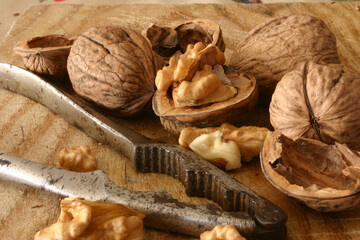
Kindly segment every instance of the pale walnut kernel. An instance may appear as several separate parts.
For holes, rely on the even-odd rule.
[[[235,227],[232,225],[216,225],[211,231],[207,231],[201,234],[200,236],[200,240],[247,240],[243,237],[242,237]]]
[[[225,64],[225,57],[223,52],[221,52],[217,46],[210,45],[206,46],[201,42],[199,42],[194,45],[189,43],[186,52],[179,57],[178,66],[174,72],[174,80],[177,82],[188,81],[192,78],[196,71],[203,68],[204,65],[209,65],[213,67],[216,65],[221,65]]]
[[[61,201],[61,213],[58,222],[36,233],[34,240],[73,240],[77,239],[82,240],[143,240],[143,219],[145,216],[120,204],[101,202],[92,202],[84,200],[80,198],[66,198]]]
[[[162,92],[167,91],[169,87],[173,84],[174,80],[173,73],[176,68],[178,64],[177,59],[176,61],[175,57],[171,57],[169,61],[169,66],[167,66],[163,67],[163,69],[158,71],[155,80],[155,84],[157,88],[157,90]]]
[[[192,141],[198,137],[203,134],[207,134],[219,131],[223,133],[222,137],[226,140],[231,140],[237,143],[240,150],[241,156],[241,161],[245,162],[249,162],[255,157],[259,155],[261,148],[267,133],[269,131],[267,128],[251,126],[245,126],[238,128],[228,123],[224,123],[219,127],[209,127],[205,128],[189,127],[183,129],[180,134],[179,139],[179,144],[184,147],[188,148]]]
[[[191,81],[185,81],[181,82],[179,86],[173,88],[173,95],[174,103],[175,107],[195,106],[199,106],[211,103],[224,101],[236,95],[237,91],[235,87],[227,85],[223,85],[222,83],[212,71],[212,67],[209,65],[205,65],[202,70],[197,71]]]
[[[237,169],[241,167],[241,155],[238,147],[235,141],[226,141],[222,138],[222,134],[219,130],[215,132],[201,135],[195,139],[190,143],[189,148],[197,154],[215,165],[220,167],[224,167],[227,170]]]
[[[80,146],[71,146],[69,151],[65,148],[61,150],[58,154],[58,160],[61,167],[62,168],[74,171],[83,172],[92,171],[97,169],[97,162],[95,158],[91,154],[90,149],[88,146],[82,145]]]
[[[71,202],[71,208],[67,211],[62,210],[58,222],[36,233],[33,240],[45,240],[49,239],[68,240],[72,240],[76,239],[83,233],[90,223],[92,217],[92,213],[91,208],[87,205],[83,203],[78,201]]]
[[[169,87],[173,84],[178,84],[184,81],[190,81],[193,77],[196,71],[202,69],[204,65],[210,65],[212,68],[216,65],[221,65],[225,63],[225,57],[223,53],[216,46],[208,45],[207,47],[201,42],[199,42],[194,45],[193,44],[189,44],[185,53],[180,56],[178,61],[175,57],[170,58],[169,66],[165,66],[163,69],[158,71],[155,79],[155,83],[157,90],[162,92],[167,91]]]

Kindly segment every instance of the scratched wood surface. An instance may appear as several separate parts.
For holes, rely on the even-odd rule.
[[[106,6],[62,5],[35,6],[24,13],[13,26],[5,39],[0,45],[0,62],[6,62],[22,67],[22,60],[12,52],[15,43],[32,37],[56,33],[73,36],[95,26],[109,24],[116,24],[140,30],[152,23],[171,25],[187,19],[200,18],[208,18],[219,23],[223,30],[226,46],[227,44],[226,56],[230,56],[235,46],[252,27],[270,18],[291,13],[307,13],[318,17],[324,21],[337,37],[340,55],[344,64],[357,70],[360,65],[360,12],[355,8],[360,2],[315,3],[252,5],[241,4],[215,5],[113,5]],[[192,203],[202,203],[208,201],[200,198],[190,198],[185,195],[183,186],[177,181],[167,176],[156,174],[139,174],[134,171],[129,161],[120,153],[92,139],[82,132],[39,104],[9,91],[0,89],[0,151],[31,160],[57,166],[56,153],[63,148],[82,144],[89,145],[93,154],[98,160],[99,169],[106,171],[112,180],[119,185],[130,189],[143,190],[166,189],[173,196],[181,201]],[[324,214],[315,212],[287,197],[270,185],[263,175],[258,161],[243,165],[242,169],[229,173],[233,176],[285,210],[289,217],[286,225],[288,230],[288,239],[360,239],[360,208],[337,213]],[[59,196],[39,190],[1,180],[0,185],[0,239],[31,239],[37,231],[55,222],[59,213]],[[150,111],[136,118],[128,119],[118,119],[125,125],[151,138],[174,143],[178,141],[176,137],[164,131],[157,117]],[[145,239],[191,239],[190,237],[180,236],[145,228]]]

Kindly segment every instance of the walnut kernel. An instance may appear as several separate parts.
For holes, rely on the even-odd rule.
[[[202,134],[207,134],[212,133],[216,131],[220,131],[223,135],[221,136],[226,140],[230,140],[236,142],[240,150],[241,156],[241,161],[245,162],[249,162],[255,157],[259,155],[262,146],[265,138],[269,130],[267,128],[251,126],[245,126],[238,128],[228,123],[224,123],[219,127],[209,127],[205,128],[189,127],[183,129],[180,134],[179,139],[179,144],[184,147],[188,148],[192,141]]]
[[[200,236],[200,240],[247,240],[243,237],[242,237],[235,227],[232,225],[216,225],[211,231],[207,231],[201,234]]]
[[[72,146],[70,147],[70,151],[66,148],[62,149],[57,155],[59,163],[61,167],[62,168],[74,171],[83,172],[91,171],[96,170],[97,166],[97,162],[94,156],[91,155],[91,152],[89,147],[85,145],[80,145],[82,146]]]
[[[189,144],[189,148],[197,154],[215,165],[220,167],[224,167],[227,170],[237,169],[241,167],[241,155],[239,149],[237,145],[234,141],[228,140],[230,141],[225,141],[222,137],[222,133],[219,131],[207,134],[203,134],[196,138]]]
[[[173,86],[172,91],[173,89],[172,95],[174,100],[174,104],[176,108],[191,106],[201,106],[211,103],[224,101],[235,96],[237,92],[235,87],[228,85],[224,85],[212,71],[213,67],[221,65],[225,63],[225,57],[218,47],[211,45],[206,46],[201,42],[194,44],[189,44],[185,53],[181,55],[178,61],[173,57],[170,58],[169,65],[158,71],[155,81],[156,86],[158,91],[162,92],[166,92],[170,86]],[[223,80],[225,74],[222,73],[221,77]],[[216,72],[219,72],[218,67]],[[227,79],[229,84],[231,82]]]
[[[77,239],[98,240],[143,240],[143,221],[144,215],[136,212],[122,205],[114,203],[98,202],[92,202],[77,198],[66,198],[61,201],[61,211],[58,222],[36,233],[33,240],[49,240],[53,239],[62,240],[73,240]]]

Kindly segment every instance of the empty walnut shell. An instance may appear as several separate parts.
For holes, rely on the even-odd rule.
[[[267,133],[260,156],[262,170],[269,181],[277,188],[288,196],[296,199],[317,211],[328,212],[341,211],[355,206],[360,203],[360,157],[357,153],[352,151],[344,144],[335,143],[334,145],[328,145],[317,140],[305,138],[298,138],[293,140],[276,131]]]
[[[32,38],[28,40],[17,43],[14,47],[14,51],[18,54],[23,57],[24,66],[31,71],[40,74],[44,75],[59,76],[59,77],[67,75],[67,59],[74,40],[66,38],[61,35],[48,35],[46,36]]]
[[[329,144],[333,144],[334,142],[345,143],[351,148],[359,148],[360,142],[360,75],[353,71],[339,64],[318,64],[314,62],[304,63],[298,69],[290,72],[284,76],[277,86],[272,98],[269,110],[271,123],[275,130],[279,130],[285,135],[291,138],[302,137],[317,139]]]
[[[187,21],[181,23],[170,27],[162,27],[155,24],[152,24],[147,28],[143,30],[143,35],[147,37],[151,43],[153,50],[166,59],[171,56],[177,51],[185,52],[188,44],[194,44],[198,42],[201,42],[205,44],[205,46],[212,44],[218,47],[223,53],[225,50],[225,44],[222,36],[222,32],[220,26],[216,23],[210,20],[206,19],[195,19]]]
[[[186,127],[205,127],[218,126],[225,122],[233,123],[240,119],[245,111],[252,109],[256,105],[258,97],[258,92],[255,78],[248,74],[235,72],[227,73],[227,77],[231,80],[231,85],[237,88],[237,94],[233,97],[225,101],[211,104],[199,107],[185,107],[175,108],[171,93],[167,92],[162,92],[156,91],[153,98],[153,110],[160,118],[162,124],[166,130],[178,135],[179,135],[182,129]]]
[[[137,114],[144,109],[152,98],[155,88],[154,82],[157,70],[163,66],[148,42],[141,34],[131,29],[114,26],[100,26],[92,28],[80,35],[74,43],[68,58],[68,72],[73,87],[76,93],[85,98],[108,110],[113,114],[119,116],[129,116]]]
[[[272,19],[260,24],[251,30],[243,40],[236,47],[230,59],[229,65],[233,66],[239,70],[254,75],[259,86],[259,102],[268,104],[271,100],[271,96],[277,84],[286,73],[295,69],[305,61],[310,60],[323,63],[340,63],[336,46],[336,39],[333,34],[321,20],[309,15],[295,14],[297,15],[284,16]]]

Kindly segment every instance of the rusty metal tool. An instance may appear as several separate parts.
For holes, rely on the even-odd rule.
[[[145,226],[196,236],[202,232],[221,224],[232,224],[236,226],[240,233],[249,239],[285,239],[287,215],[283,210],[213,165],[197,156],[190,151],[178,145],[159,143],[118,124],[95,109],[94,106],[75,94],[70,85],[47,82],[37,75],[18,67],[4,63],[0,63],[0,87],[20,94],[40,103],[89,135],[100,142],[108,144],[128,157],[138,172],[153,172],[166,174],[182,182],[185,188],[187,195],[207,198],[219,204],[222,209],[213,204],[201,205],[192,205],[178,202],[163,191],[136,192],[117,187],[100,170],[89,173],[76,173],[43,165],[2,154],[0,160],[1,175],[13,180],[68,196],[84,197],[89,200],[101,200],[118,202],[145,214]]]

